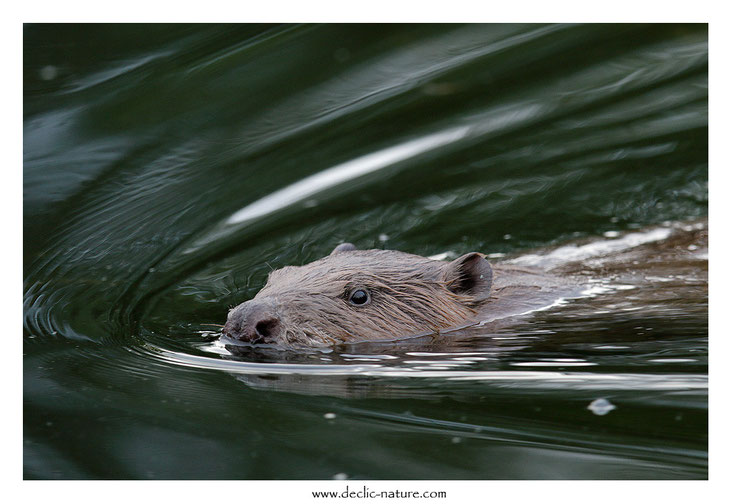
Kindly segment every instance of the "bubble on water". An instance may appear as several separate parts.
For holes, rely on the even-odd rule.
[[[462,438],[456,436],[451,438],[451,442],[454,444],[458,444],[458,443],[462,442]]]
[[[603,237],[604,236],[608,238],[615,238],[621,235],[619,231],[607,231],[603,233]]]
[[[48,81],[55,79],[58,74],[58,70],[56,66],[52,65],[48,65],[43,67],[39,70],[40,79]]]
[[[389,236],[383,233],[379,235],[378,239],[382,242],[384,242],[388,240],[389,238]]]
[[[331,420],[336,418],[336,414],[331,412],[327,413],[325,413],[324,416],[325,419]]]
[[[614,409],[616,409],[616,406],[606,399],[600,398],[593,401],[589,404],[587,408],[595,414],[600,416],[605,415]]]
[[[337,480],[344,480],[348,479],[348,475],[345,473],[338,473],[334,475],[333,474],[332,479]]]

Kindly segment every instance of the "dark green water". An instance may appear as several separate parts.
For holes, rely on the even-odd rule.
[[[620,288],[544,311],[500,331],[381,345],[353,345],[324,352],[247,351],[234,356],[214,339],[229,307],[253,297],[272,268],[319,259],[340,242],[447,257],[475,250],[528,262],[535,249],[550,250],[572,241],[598,243],[640,231],[690,228],[707,215],[707,31],[704,25],[441,25],[248,26],[26,25],[24,33],[24,477],[65,478],[389,479],[640,478],[702,479],[707,477],[707,334],[706,259],[702,253],[642,272],[587,263],[578,269]],[[603,416],[587,409],[598,398],[617,407]],[[677,250],[704,252],[694,243]]]

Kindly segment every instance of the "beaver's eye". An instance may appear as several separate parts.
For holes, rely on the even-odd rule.
[[[361,289],[357,289],[351,293],[350,302],[355,305],[362,305],[367,303],[371,299],[367,290]]]

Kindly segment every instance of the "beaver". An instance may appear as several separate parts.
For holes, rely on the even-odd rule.
[[[520,314],[550,305],[562,296],[577,294],[578,285],[570,280],[553,277],[531,269],[507,265],[494,266],[479,252],[467,253],[450,262],[437,260],[394,250],[358,250],[352,243],[342,243],[327,256],[303,266],[287,266],[270,273],[266,285],[251,299],[231,309],[222,331],[224,338],[252,344],[268,344],[285,347],[320,347],[364,341],[391,340],[432,333]]]

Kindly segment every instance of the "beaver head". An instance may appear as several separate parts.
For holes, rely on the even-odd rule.
[[[457,326],[476,316],[476,309],[488,298],[493,276],[491,267],[484,255],[476,252],[466,254],[451,262],[444,262],[402,252],[386,250],[358,250],[351,244],[341,244],[328,256],[303,266],[289,266],[271,272],[266,284],[253,299],[237,306],[230,311],[222,332],[229,338],[252,343],[266,343],[284,346],[325,346],[346,342],[393,339]]]

